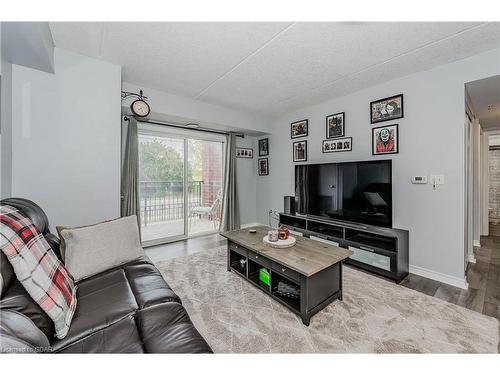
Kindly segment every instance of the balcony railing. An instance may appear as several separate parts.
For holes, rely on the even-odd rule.
[[[140,181],[140,204],[141,224],[146,227],[148,224],[183,219],[184,215],[184,210],[183,181]],[[202,206],[202,187],[203,181],[188,181],[188,214],[193,207]]]

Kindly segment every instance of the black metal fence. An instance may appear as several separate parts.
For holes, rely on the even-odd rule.
[[[143,226],[153,223],[169,221],[181,219],[184,217],[184,210],[183,181],[140,181],[140,207],[141,221]],[[188,181],[188,213],[193,207],[202,206],[202,187],[203,181]]]

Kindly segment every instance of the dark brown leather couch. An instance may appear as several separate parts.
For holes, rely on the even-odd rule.
[[[0,251],[0,269],[3,282],[0,299],[0,344],[2,352],[20,352],[19,346],[25,346],[24,351],[30,351],[64,353],[212,353],[211,349],[192,323],[179,298],[167,284],[157,269],[146,257],[109,270],[79,282],[77,294],[78,304],[67,336],[61,340],[54,337],[54,327],[52,321],[30,297],[16,278],[10,265],[4,254]],[[60,257],[58,237],[49,233],[48,219],[41,208],[31,201],[17,198],[9,198],[1,202],[18,208],[31,218],[35,224],[48,240],[55,252]],[[47,348],[39,348],[45,343],[44,336],[49,340]]]

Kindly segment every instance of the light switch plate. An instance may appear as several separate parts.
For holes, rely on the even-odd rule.
[[[431,178],[431,183],[434,185],[444,185],[444,175],[431,175],[430,180]]]

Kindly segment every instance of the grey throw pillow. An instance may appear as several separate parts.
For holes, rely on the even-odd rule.
[[[141,246],[139,235],[137,219],[135,215],[84,227],[72,228],[59,228],[59,232],[61,239],[64,243],[64,261],[67,268],[76,281],[84,279],[109,269],[126,263],[144,256],[144,251]]]

